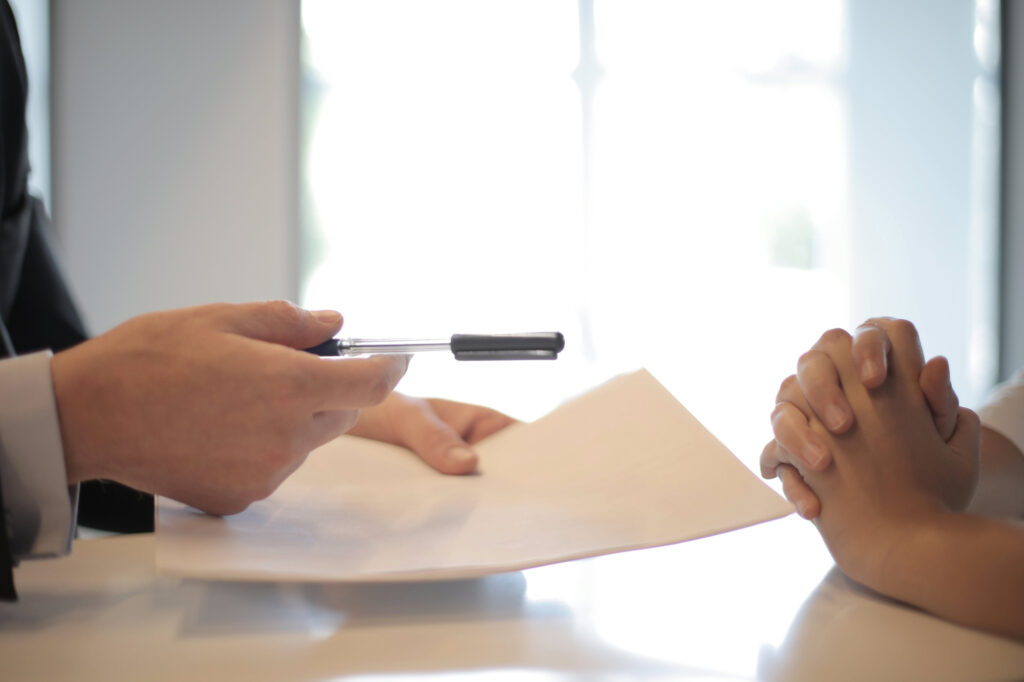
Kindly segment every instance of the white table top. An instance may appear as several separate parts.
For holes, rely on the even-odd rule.
[[[25,563],[15,571],[21,601],[0,606],[0,678],[15,680],[375,680],[564,680],[643,679],[666,680],[1024,680],[1024,646],[958,627],[866,592],[835,571],[812,525],[791,518],[676,546],[627,553],[467,581],[372,585],[205,582],[157,576],[153,567],[154,539],[148,535],[79,540],[70,558]]]

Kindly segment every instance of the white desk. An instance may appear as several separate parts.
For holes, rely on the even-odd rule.
[[[150,535],[80,540],[68,559],[25,563],[15,571],[21,602],[0,605],[0,680],[375,680],[586,680],[975,680],[1024,679],[1024,646],[954,626],[866,593],[834,571],[812,525],[792,518],[672,547],[641,551],[473,580],[445,583],[356,585],[199,582],[156,576],[153,567],[154,540]],[[787,562],[787,554],[802,547],[803,563]]]

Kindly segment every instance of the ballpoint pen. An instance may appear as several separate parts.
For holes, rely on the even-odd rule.
[[[517,360],[556,359],[558,354],[564,347],[564,336],[558,332],[541,332],[539,333],[486,335],[472,334],[453,334],[450,339],[330,339],[318,345],[304,350],[322,356],[341,356],[383,354],[406,354],[427,351],[451,351],[456,360]]]

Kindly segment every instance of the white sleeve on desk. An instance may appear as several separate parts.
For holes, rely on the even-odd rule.
[[[50,366],[52,352],[46,351],[0,361],[0,472],[11,552],[15,559],[61,556],[69,552],[73,535],[77,505],[77,485],[69,490]]]
[[[978,412],[984,426],[998,432],[1006,437],[1017,446],[1018,450],[1024,453],[1024,368],[1006,382],[997,386],[987,402]]]

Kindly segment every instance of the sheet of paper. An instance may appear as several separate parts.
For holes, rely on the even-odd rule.
[[[159,498],[156,534],[158,569],[174,575],[219,579],[321,581],[385,581],[465,578],[698,538],[788,515],[794,508],[750,472],[645,370],[618,377],[533,422],[513,426],[477,445],[481,467],[477,475],[458,477],[438,475],[402,448],[347,436],[323,446],[269,498],[232,517],[209,517],[171,500]]]

